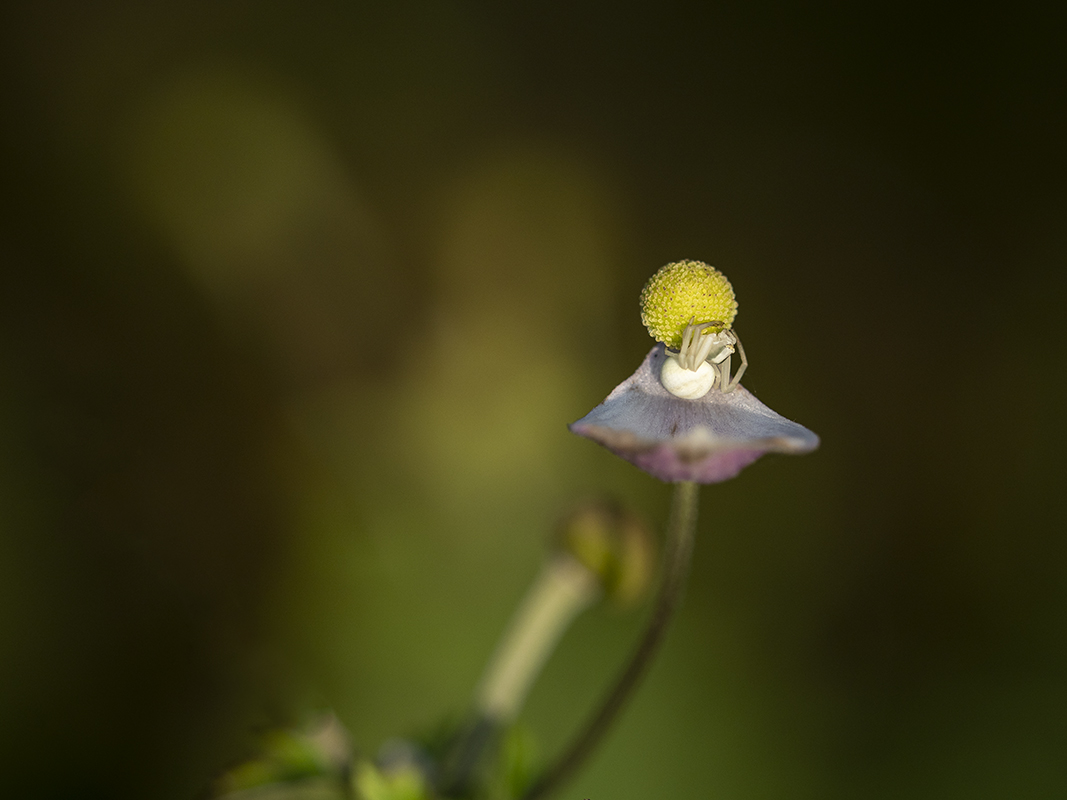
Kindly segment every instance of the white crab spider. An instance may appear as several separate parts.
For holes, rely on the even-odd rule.
[[[723,394],[733,392],[748,366],[747,356],[735,331],[727,330],[709,334],[703,333],[706,328],[724,325],[720,320],[697,324],[691,319],[683,332],[681,348],[677,353],[667,348],[660,376],[662,385],[672,394],[684,399],[696,399],[705,395],[718,383]],[[731,380],[731,358],[736,349],[741,360],[738,371]]]

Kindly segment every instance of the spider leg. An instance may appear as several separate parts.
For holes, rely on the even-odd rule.
[[[743,347],[736,331],[732,331],[739,356],[741,360],[738,370],[732,381],[726,389],[728,380],[723,381],[723,392],[726,393],[732,392],[740,382],[742,376],[746,370],[748,365],[748,360]],[[729,358],[727,362],[727,380],[729,375]]]
[[[731,355],[728,351],[726,357],[719,365],[720,383],[720,388],[723,394],[732,392],[737,385],[731,382],[730,374],[731,372]]]
[[[714,336],[702,336],[699,347],[696,351],[694,361],[696,366],[707,359],[716,342]]]
[[[689,323],[685,328],[683,332],[683,336],[679,353],[684,356],[688,353],[692,341],[693,333],[693,318],[691,318]]]

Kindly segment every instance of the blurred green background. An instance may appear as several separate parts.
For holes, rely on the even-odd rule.
[[[739,325],[752,365],[744,384],[771,407],[821,434],[823,449],[805,458],[767,457],[732,482],[705,488],[694,572],[685,604],[642,691],[589,767],[561,798],[1061,798],[1067,793],[1067,549],[1063,534],[1067,204],[1065,12],[1052,4],[697,4],[161,2],[18,2],[2,11],[4,194],[0,228],[0,795],[48,798],[189,798],[253,746],[254,731],[332,707],[365,752],[461,713],[501,628],[538,568],[547,532],[567,505],[590,494],[615,495],[661,526],[670,489],[566,430],[635,369],[650,345],[636,312],[639,289],[657,267],[682,257],[706,260],[728,273],[740,299]],[[536,688],[525,715],[545,758],[559,749],[627,650],[642,616],[597,609],[577,622]]]

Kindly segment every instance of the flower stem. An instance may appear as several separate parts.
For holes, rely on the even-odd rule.
[[[531,588],[491,662],[476,695],[475,708],[481,715],[508,722],[512,721],[521,707],[537,674],[564,631],[578,614],[594,602],[601,593],[596,575],[569,555],[559,554],[550,559]]]
[[[650,620],[629,661],[586,725],[564,753],[525,793],[522,800],[534,800],[544,797],[562,785],[589,757],[634,692],[658,649],[670,619],[681,597],[690,568],[698,503],[698,484],[691,482],[676,483],[668,528],[662,579]]]
[[[445,761],[443,787],[447,795],[463,794],[484,752],[492,746],[499,730],[514,721],[534,681],[557,642],[574,618],[598,599],[603,594],[597,575],[566,552],[559,552],[547,560],[512,621],[491,660],[476,693],[471,718],[452,745]]]

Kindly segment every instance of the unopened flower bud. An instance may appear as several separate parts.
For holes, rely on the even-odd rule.
[[[620,605],[629,605],[640,599],[649,587],[654,569],[655,549],[651,530],[638,516],[616,503],[605,501],[591,501],[578,506],[561,521],[557,533],[557,540],[561,548],[568,552],[587,568],[597,575],[607,596]]]

